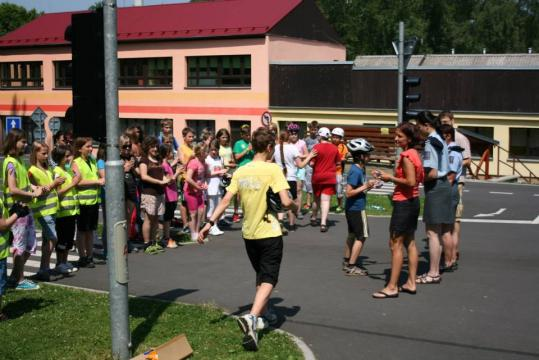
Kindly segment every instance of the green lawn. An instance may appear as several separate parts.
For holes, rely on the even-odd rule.
[[[10,291],[5,298],[4,311],[11,319],[0,324],[0,359],[76,359],[80,360],[93,359],[99,360],[110,359],[110,341],[108,295],[44,284],[39,291],[23,292]],[[271,331],[260,334],[260,351],[253,353],[244,351],[241,345],[242,335],[234,319],[223,315],[220,309],[209,305],[197,306],[137,298],[129,298],[131,335],[135,355],[163,343],[180,333],[184,333],[194,351],[192,359],[301,359],[302,355],[288,336]]]

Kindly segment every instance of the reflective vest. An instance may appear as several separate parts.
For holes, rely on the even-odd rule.
[[[77,191],[74,186],[68,191],[59,196],[60,205],[57,214],[57,218],[72,216],[79,214],[79,207]],[[65,182],[60,186],[60,190],[64,189],[72,184],[73,176],[71,172],[65,170],[59,166],[56,166],[53,170],[55,177],[65,177]]]
[[[82,205],[94,205],[100,203],[99,195],[100,195],[100,185],[94,185],[92,186],[78,186],[77,189],[79,204]],[[80,171],[82,180],[92,180],[97,181],[99,178],[97,166],[96,162],[93,158],[89,157],[87,162],[81,157],[77,157],[74,161],[78,167],[79,171]]]
[[[7,230],[3,232],[0,232],[0,260],[7,258],[9,255],[9,230]],[[3,219],[6,220],[9,216],[8,210],[4,207],[4,203],[0,198],[0,213]]]
[[[36,198],[34,200],[30,205],[33,213],[36,218],[40,218],[45,216],[54,215],[58,212],[59,202],[58,195],[55,189],[51,191]],[[33,178],[38,186],[47,186],[53,184],[53,175],[51,171],[42,169],[32,165],[29,170],[29,173],[31,173]]]
[[[30,198],[26,197],[16,196],[18,195],[13,196],[11,195],[8,184],[7,167],[9,163],[12,163],[15,169],[16,181],[16,186],[19,190],[30,192],[31,188],[28,176],[28,171],[26,167],[19,158],[13,157],[9,155],[3,160],[2,169],[4,200],[6,207],[11,207],[15,201],[18,201],[28,203],[32,201]]]

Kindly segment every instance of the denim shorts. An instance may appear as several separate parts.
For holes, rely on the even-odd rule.
[[[0,260],[0,296],[4,295],[5,293],[7,282],[7,258],[5,258]]]
[[[52,241],[56,241],[57,239],[56,226],[55,216],[53,215],[48,215],[46,216],[37,218],[38,221],[42,229],[42,239],[45,240]]]

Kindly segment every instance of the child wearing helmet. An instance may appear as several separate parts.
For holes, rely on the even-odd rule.
[[[332,143],[336,146],[339,153],[341,157],[341,162],[337,165],[336,170],[336,184],[337,206],[335,212],[339,213],[343,212],[342,203],[344,192],[344,187],[343,176],[346,158],[348,155],[348,151],[346,146],[344,142],[345,131],[341,128],[338,127],[333,129],[331,133]]]
[[[308,155],[307,145],[304,140],[300,139],[299,133],[300,131],[300,126],[296,123],[290,123],[287,127],[287,131],[289,136],[288,139],[289,144],[293,145],[297,149],[299,153],[299,158],[304,161]],[[298,206],[298,210],[297,214],[298,219],[303,219],[303,215],[301,211],[303,188],[304,182],[306,178],[306,171],[305,167],[298,167],[296,172],[296,176],[297,196],[296,202]]]
[[[367,271],[356,265],[358,259],[366,239],[369,235],[366,211],[366,192],[372,188],[376,182],[374,179],[366,180],[365,166],[369,158],[369,154],[375,148],[364,139],[358,138],[349,141],[346,145],[353,159],[353,163],[350,168],[347,179],[345,191],[346,201],[345,211],[348,228],[348,236],[346,240],[344,255],[343,270],[347,276],[364,276],[368,274]]]

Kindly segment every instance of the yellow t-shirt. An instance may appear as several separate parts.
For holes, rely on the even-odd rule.
[[[181,160],[182,164],[186,165],[189,159],[194,156],[194,152],[192,148],[191,148],[185,144],[181,144],[180,149]]]
[[[269,213],[267,221],[265,218],[267,208],[266,199],[266,193],[269,187],[276,193],[289,188],[288,184],[281,168],[277,164],[260,161],[253,161],[237,169],[234,173],[227,191],[235,194],[239,192],[241,200],[241,204],[244,216],[244,220],[242,230],[243,238],[249,240],[263,239],[268,238],[282,236],[280,225],[278,221],[273,214]]]

